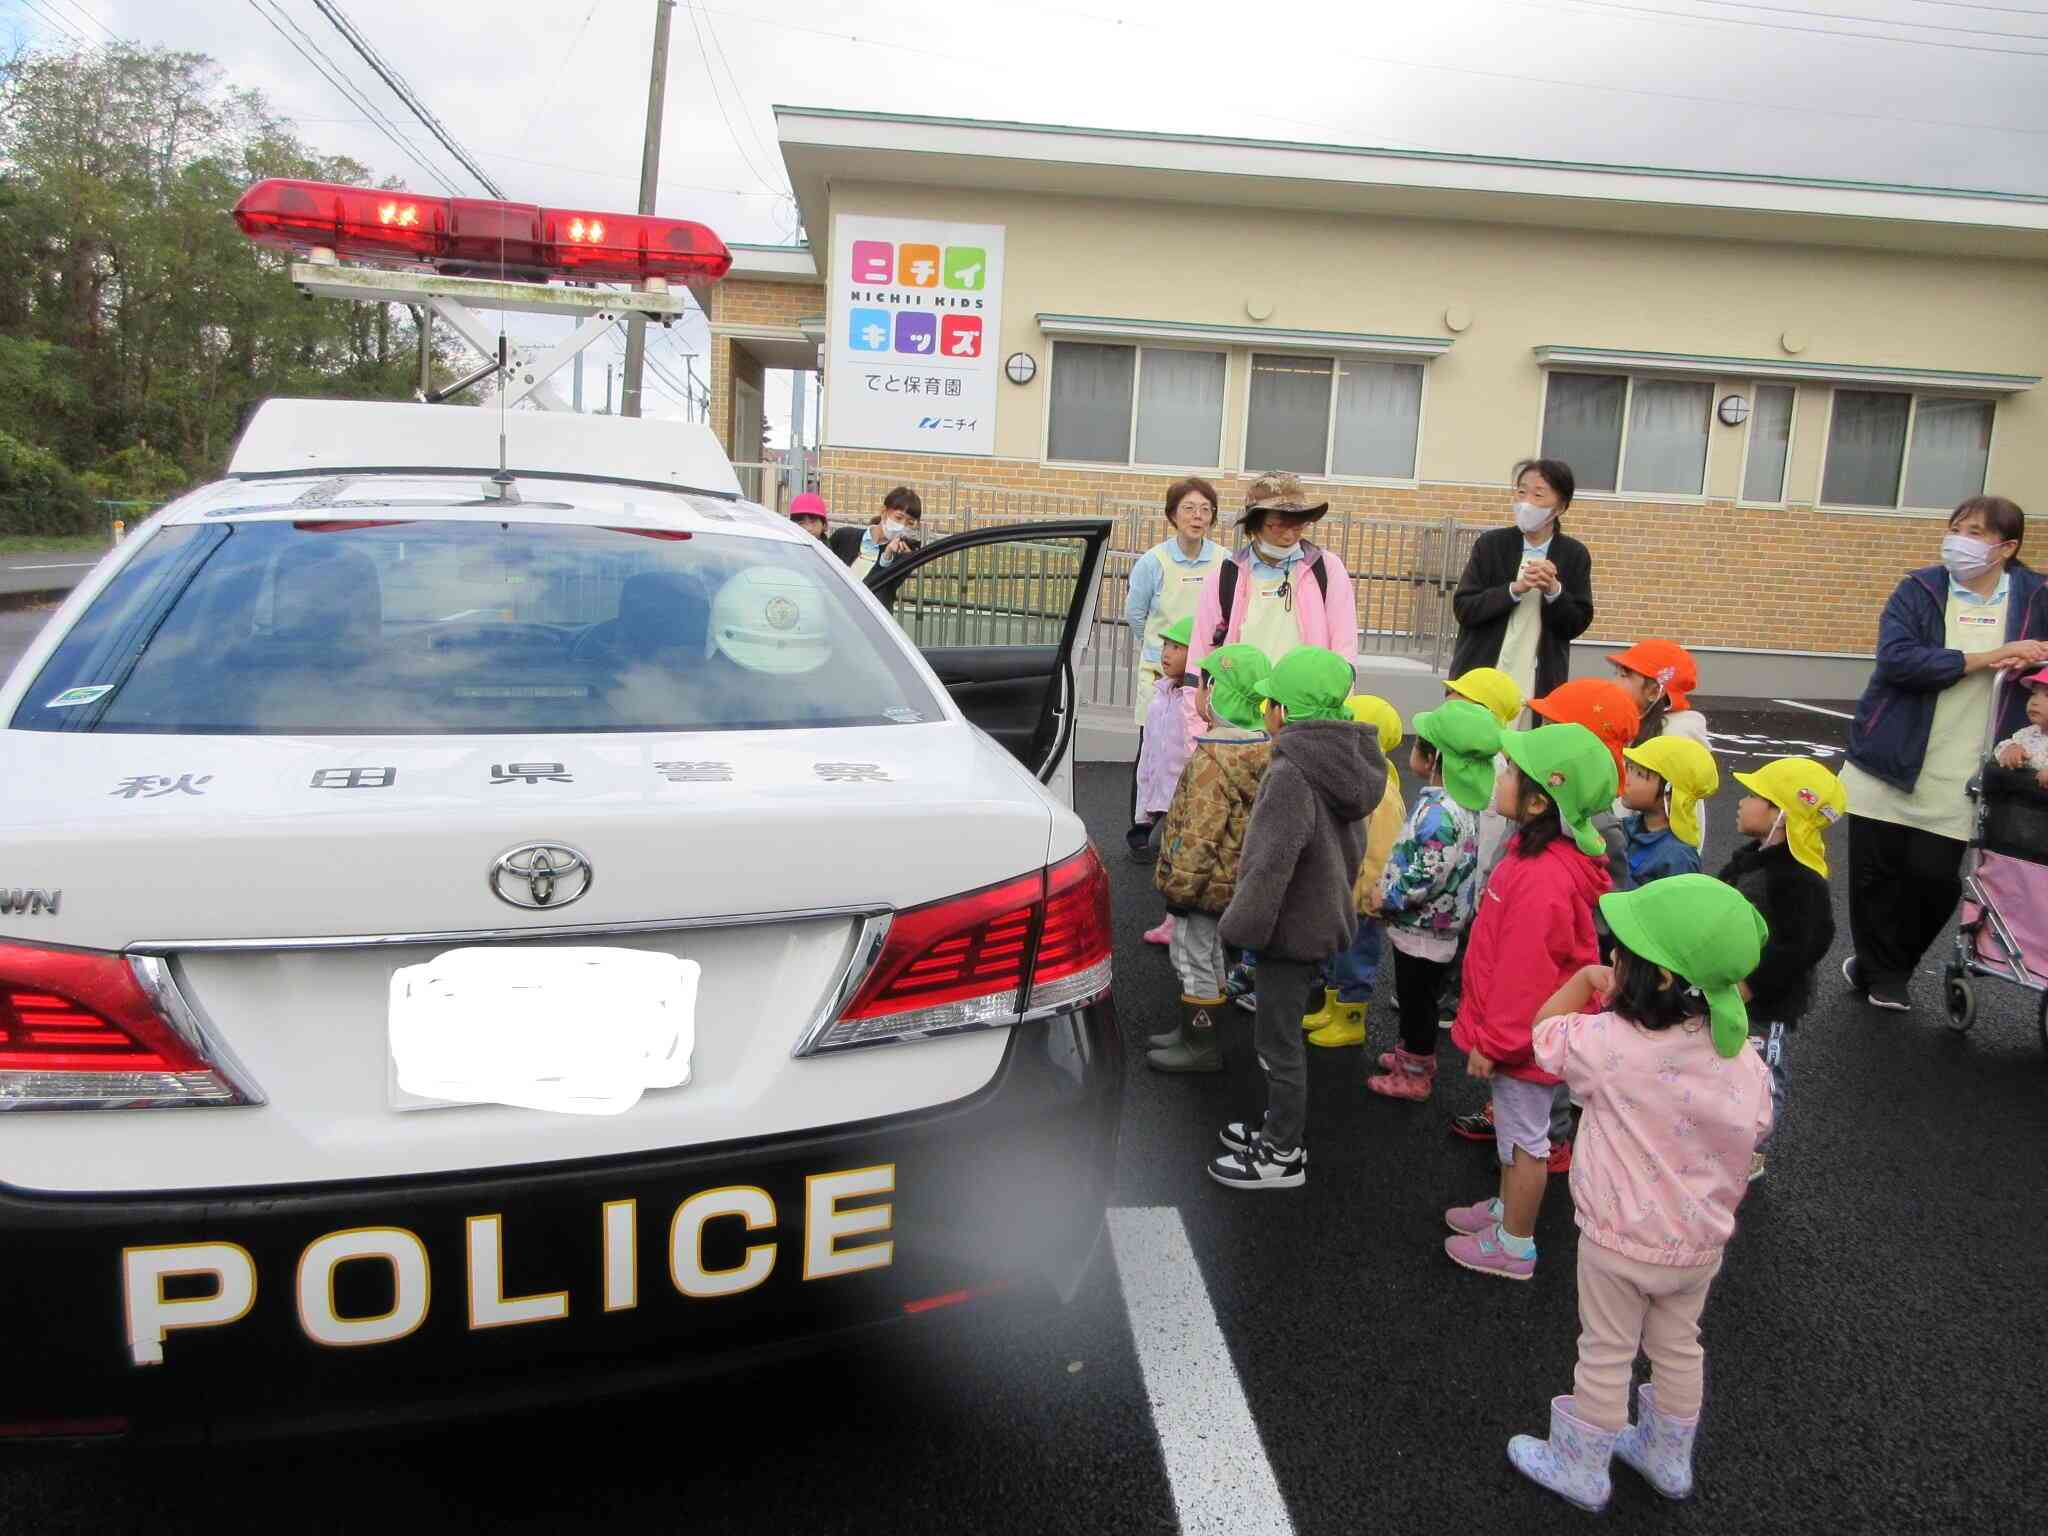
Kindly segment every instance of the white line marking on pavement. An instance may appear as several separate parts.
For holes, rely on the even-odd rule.
[[[1182,1531],[1199,1536],[1291,1536],[1294,1530],[1177,1209],[1169,1207],[1111,1208],[1108,1227],[1153,1418]]]
[[[1797,709],[1845,720],[1854,720],[1854,714],[1789,699],[1774,699],[1770,702]]]
[[[22,571],[89,568],[98,562],[85,562],[42,564],[12,565],[0,568],[7,571]]]

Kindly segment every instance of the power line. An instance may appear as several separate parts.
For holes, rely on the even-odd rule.
[[[714,103],[734,148],[750,172],[765,189],[779,190],[757,167],[734,127],[720,91],[710,50],[705,43],[701,21],[696,5],[686,6],[696,36]]]
[[[417,166],[449,192],[457,190],[450,178],[422,154],[339,70],[312,39],[285,13],[278,8],[277,0],[269,0],[269,10],[257,0],[247,0],[251,7],[310,65],[352,105],[368,113],[370,123]]]
[[[1637,17],[1657,19],[1695,25],[1741,27],[1836,38],[2017,57],[2048,58],[2048,50],[2019,50],[1988,45],[1902,37],[1878,33],[1842,31],[1837,29],[1758,20],[1739,17],[1719,17],[1678,12],[1606,0],[1569,0],[1570,5]],[[1553,0],[1510,0],[1510,3],[1533,5],[1539,8],[1553,8]]]
[[[492,197],[503,200],[507,195],[475,162],[392,65],[383,59],[333,0],[312,0],[315,6],[414,115]]]
[[[744,93],[730,64],[713,20],[707,15],[704,19],[704,28],[727,79],[741,123],[749,139],[771,167],[775,164],[775,156],[760,139],[745,106]]]
[[[77,13],[113,41],[118,42],[122,40],[112,29],[108,27],[95,15],[87,11],[74,0],[61,0],[69,10]]]
[[[32,0],[20,0],[21,4],[31,10],[52,30],[76,47],[83,48],[90,46],[80,34],[67,25],[57,16],[43,9]]]
[[[633,174],[617,170],[606,170],[524,157],[486,148],[478,151],[484,158],[493,158],[510,163],[561,170],[607,179],[631,182],[637,186],[639,178]],[[658,186],[665,189],[679,189],[743,197],[781,197],[786,194],[770,190],[741,189],[676,181],[665,177],[658,180]]]
[[[1905,20],[1901,18],[1877,17],[1770,4],[1756,3],[1752,0],[1702,0],[1703,3],[1726,8],[1796,16],[1817,20],[1836,20],[1874,26],[1895,26],[2037,42],[2048,42],[2048,36],[2038,33],[2019,32]],[[1898,41],[1913,41],[1909,39],[1894,39]]]

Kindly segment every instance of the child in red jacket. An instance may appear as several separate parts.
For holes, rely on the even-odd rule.
[[[1574,722],[1503,734],[1500,743],[1511,764],[1499,774],[1494,809],[1517,827],[1480,900],[1463,969],[1463,994],[1452,1037],[1473,1075],[1490,1080],[1496,1148],[1502,1168],[1499,1196],[1445,1212],[1454,1236],[1445,1243],[1447,1255],[1468,1269],[1518,1280],[1530,1279],[1535,1267],[1534,1225],[1547,1183],[1552,1089],[1559,1079],[1534,1063],[1532,1033],[1538,1010],[1565,980],[1599,959],[1594,904],[1611,886],[1604,839],[1589,819],[1612,803],[1618,787],[1612,752],[1592,731]]]

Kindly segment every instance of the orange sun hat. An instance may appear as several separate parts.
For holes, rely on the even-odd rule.
[[[1656,681],[1661,685],[1672,708],[1678,710],[1690,708],[1688,694],[1698,686],[1698,667],[1692,655],[1678,643],[1666,639],[1653,638],[1641,640],[1608,658],[1610,664]]]
[[[1567,682],[1531,702],[1529,707],[1541,718],[1556,724],[1576,723],[1592,731],[1613,754],[1618,783],[1625,777],[1623,751],[1633,744],[1641,723],[1640,710],[1633,695],[1620,683],[1609,679],[1585,678]]]

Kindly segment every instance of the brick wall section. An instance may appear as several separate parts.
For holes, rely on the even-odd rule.
[[[795,326],[802,320],[826,315],[826,298],[822,284],[727,279],[713,286],[709,320],[714,325]]]
[[[1655,634],[1691,644],[1767,650],[1871,653],[1881,606],[1904,571],[1934,562],[1942,525],[1933,519],[1854,516],[1805,510],[1738,509],[1731,503],[1680,504],[1581,498],[1566,517],[1566,526],[1593,554],[1596,616],[1586,638],[1620,643]],[[1162,508],[1171,475],[1089,470],[1019,461],[826,449],[821,461],[836,518],[859,515],[848,499],[874,504],[891,484],[907,481],[926,498],[928,517],[937,519],[972,501],[978,511],[1017,517],[1090,515],[1134,502]],[[1506,522],[1506,488],[1429,484],[1408,488],[1310,482],[1316,495],[1365,522],[1409,523],[1447,518],[1484,527]],[[1209,475],[1233,519],[1251,476]]]

